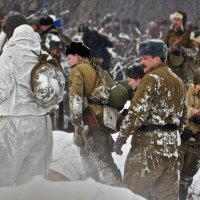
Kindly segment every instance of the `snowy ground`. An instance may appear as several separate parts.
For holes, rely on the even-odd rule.
[[[54,144],[53,161],[51,167],[53,170],[57,171],[66,176],[72,180],[78,180],[86,178],[83,172],[83,166],[82,166],[80,157],[78,153],[77,148],[74,144],[73,146],[72,138],[73,134],[59,131],[55,131],[54,134]],[[124,169],[124,165],[125,159],[130,147],[130,138],[131,140],[130,136],[127,144],[123,146],[122,150],[124,152],[122,156],[119,156],[114,153],[113,152],[113,157],[119,169],[120,169],[123,175]],[[192,200],[200,200],[200,169],[199,172],[195,175],[193,183],[190,190],[192,195]],[[114,134],[113,137],[116,138],[117,134]]]
[[[76,146],[73,145],[72,138],[72,133],[61,132],[56,130],[54,133],[54,145],[53,160],[51,168],[52,169],[68,177],[74,181],[48,181],[44,179],[40,176],[36,176],[33,180],[23,185],[15,187],[5,187],[0,189],[0,200],[47,200],[100,200],[108,200],[112,199],[119,200],[145,200],[145,199],[133,193],[129,190],[125,188],[114,187],[98,183],[91,179],[83,180],[80,181],[80,179],[85,179],[85,177],[79,154],[77,150]],[[60,177],[56,175],[55,177]]]
[[[81,159],[78,152],[77,147],[73,144],[72,140],[73,138],[73,134],[60,131],[54,131],[54,144],[53,159],[52,163],[51,168],[52,169],[59,172],[72,180],[77,180],[84,179],[85,177],[84,171],[82,166]],[[128,143],[128,144],[123,146],[122,150],[124,152],[122,156],[119,156],[114,153],[113,152],[113,157],[115,161],[122,173],[123,175],[123,169],[126,156],[130,147],[130,137]],[[117,134],[113,134],[114,138],[118,135]]]
[[[35,177],[32,181],[24,185],[15,187],[6,187],[0,189],[0,199],[5,200],[41,200],[45,199],[52,200],[107,200],[113,199],[118,200],[144,200],[144,199],[134,194],[130,190],[123,188],[119,188],[105,185],[98,183],[91,179],[84,180],[85,178],[81,161],[77,148],[72,142],[73,134],[60,131],[54,131],[54,144],[53,159],[51,169],[58,172],[71,179],[73,181],[58,181],[56,182],[48,181],[39,176]],[[123,169],[126,156],[130,147],[130,139],[129,137],[128,144],[123,146],[123,150],[124,152],[122,156],[117,156],[114,152],[113,155],[114,159],[123,174]],[[200,170],[194,178],[194,181],[191,190],[193,193],[200,194]],[[191,200],[198,200],[200,195],[195,195],[193,194]],[[117,134],[113,134],[114,138],[116,138]]]

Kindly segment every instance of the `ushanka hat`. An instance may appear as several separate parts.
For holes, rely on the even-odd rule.
[[[190,39],[200,44],[200,30],[195,31],[191,32],[190,37]]]
[[[21,25],[26,24],[28,24],[28,22],[26,18],[24,18],[26,17],[20,14],[16,14],[6,17],[3,27],[3,31],[4,31],[8,39],[10,39],[12,36],[15,29],[16,28]]]
[[[181,11],[177,11],[173,13],[170,15],[170,20],[173,20],[175,18],[181,19],[182,21],[182,26],[185,27],[186,26],[187,18],[187,14],[185,12]]]
[[[84,44],[81,42],[71,42],[70,46],[66,46],[66,55],[73,54],[71,55],[76,55],[76,54],[82,57],[90,57],[90,52],[91,52],[90,48],[89,48]]]
[[[167,46],[162,40],[156,39],[150,39],[152,40],[148,40],[140,43],[139,46],[139,56],[149,55],[152,56],[159,56],[159,57],[164,59],[165,61],[167,58]]]

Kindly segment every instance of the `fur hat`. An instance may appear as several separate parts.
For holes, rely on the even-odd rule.
[[[47,17],[42,17],[39,22],[39,25],[44,26],[53,25],[54,24],[53,19],[49,16],[45,16]]]
[[[167,58],[167,46],[162,40],[156,39],[150,39],[152,40],[148,40],[140,43],[139,46],[139,56],[149,55],[152,56],[159,56],[159,57],[164,59],[165,62]]]
[[[182,21],[182,26],[185,27],[186,26],[187,18],[187,14],[185,12],[181,11],[178,11],[174,12],[174,13],[170,15],[170,20],[173,20],[175,18],[181,19]]]
[[[28,24],[28,22],[26,18],[24,18],[26,17],[20,14],[16,14],[6,17],[3,28],[3,30],[5,33],[8,39],[10,39],[12,36],[15,29],[16,28],[21,25],[26,24]]]
[[[134,79],[140,78],[144,78],[143,77],[145,73],[144,74],[144,69],[142,65],[138,64],[139,65],[133,65],[127,68],[126,73],[127,76]]]
[[[195,31],[191,32],[190,37],[190,39],[200,44],[200,31],[198,30],[199,31]]]
[[[82,57],[90,57],[90,52],[91,52],[90,48],[89,48],[81,42],[71,42],[70,46],[66,46],[66,55],[70,54],[74,55],[76,54]]]

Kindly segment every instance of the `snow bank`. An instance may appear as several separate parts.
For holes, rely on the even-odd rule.
[[[91,179],[88,179],[84,181],[54,182],[47,181],[40,176],[36,176],[33,180],[24,185],[19,186],[15,187],[7,187],[0,189],[0,195],[1,199],[6,200],[45,200],[43,199],[52,200],[108,200],[112,199],[119,200],[144,200],[144,198],[134,194],[130,190],[123,188],[119,188],[105,185],[98,183]]]
[[[119,200],[140,200],[145,199],[134,194],[129,190],[124,188],[114,187],[98,183],[91,179],[83,180],[86,178],[84,172],[79,153],[76,146],[72,142],[73,138],[73,134],[59,131],[54,131],[54,142],[53,159],[51,167],[54,170],[73,180],[74,181],[64,182],[59,181],[57,182],[53,182],[45,180],[40,176],[36,176],[33,180],[24,185],[15,187],[5,187],[0,189],[0,199],[5,200],[45,200],[43,199],[52,200],[108,200],[112,199]],[[130,137],[127,144],[123,146],[122,150],[124,151],[123,155],[119,156],[113,153],[113,157],[117,165],[123,174],[124,165],[125,159],[130,147]],[[194,181],[191,188],[191,193],[193,197],[193,200],[197,200],[199,196],[200,192],[200,170],[194,177]],[[113,134],[114,138],[116,138],[117,134]],[[83,181],[76,181],[81,179]]]

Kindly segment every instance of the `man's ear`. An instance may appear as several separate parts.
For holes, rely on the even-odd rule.
[[[156,64],[160,64],[161,60],[162,59],[158,56],[153,57],[155,58],[156,62]]]

